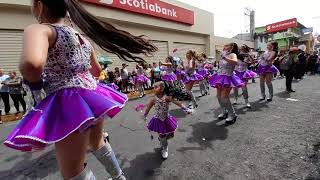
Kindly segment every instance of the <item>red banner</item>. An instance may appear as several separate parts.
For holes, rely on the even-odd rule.
[[[135,13],[147,15],[160,18],[169,20],[189,25],[193,25],[194,23],[194,12],[174,5],[157,0],[83,0],[81,1],[85,2],[105,7],[108,7],[118,9]]]
[[[291,19],[275,23],[271,24],[266,26],[266,31],[270,33],[271,32],[276,32],[290,28],[298,27],[297,26],[297,20],[298,19],[295,18]]]

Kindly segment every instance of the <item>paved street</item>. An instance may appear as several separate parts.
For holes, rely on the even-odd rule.
[[[253,107],[252,110],[245,109],[243,99],[238,99],[241,104],[237,105],[238,120],[235,125],[226,127],[220,122],[216,120],[218,104],[212,89],[211,96],[200,98],[198,111],[192,116],[187,116],[180,110],[173,106],[172,114],[179,118],[179,128],[174,139],[170,143],[169,147],[170,155],[169,160],[163,161],[160,157],[157,140],[151,141],[149,134],[145,129],[139,113],[133,110],[133,106],[138,103],[145,103],[148,98],[130,101],[126,107],[117,118],[105,121],[105,126],[111,136],[111,143],[129,180],[215,180],[223,179],[227,180],[258,179],[320,179],[320,137],[319,133],[320,127],[320,89],[319,76],[308,76],[303,81],[294,84],[297,93],[289,94],[283,92],[285,88],[283,79],[274,81],[275,95],[274,101],[270,103],[264,102],[258,102],[259,94],[259,84],[249,84],[249,90]],[[4,147],[2,142],[17,123],[0,124],[0,180],[29,179],[50,179],[54,180],[61,179],[58,170],[54,151],[52,147],[40,152],[28,153],[21,153]],[[98,180],[107,179],[108,175],[103,168],[93,156],[88,154],[88,164],[95,174]]]

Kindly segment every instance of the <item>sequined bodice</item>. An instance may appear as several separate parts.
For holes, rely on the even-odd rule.
[[[48,56],[47,60],[42,77],[44,81],[44,89],[48,95],[49,94],[58,90],[66,88],[77,87],[89,89],[95,89],[97,85],[93,77],[89,71],[91,67],[90,63],[91,59],[92,47],[88,40],[83,37],[71,27],[63,26],[54,26],[56,31],[57,35],[56,41],[54,45],[48,52]]]
[[[190,60],[185,67],[185,72],[188,74],[193,74],[197,71],[196,70],[195,68],[190,68],[190,63],[194,63],[192,62],[196,60]]]
[[[164,70],[167,74],[169,73],[173,73],[173,68],[171,67],[165,67]]]
[[[203,62],[198,62],[196,65],[196,69],[201,70],[206,69],[204,67],[205,63]]]
[[[247,70],[248,68],[248,64],[246,63],[247,61],[246,60],[244,61],[239,60],[238,59],[237,64],[235,68],[235,70],[239,72],[243,72]]]
[[[165,121],[167,118],[169,114],[169,102],[166,101],[164,97],[161,99],[157,97],[156,98],[155,109],[155,113],[154,117],[157,118],[158,118],[162,121]]]
[[[232,64],[227,62],[224,58],[224,56],[222,56],[222,58],[219,62],[219,68],[218,73],[219,75],[223,75],[232,76],[234,72],[235,67],[236,66]]]
[[[265,66],[268,65],[269,65],[269,61],[268,61],[270,56],[270,52],[268,51],[266,51],[261,58],[259,62],[260,64]]]

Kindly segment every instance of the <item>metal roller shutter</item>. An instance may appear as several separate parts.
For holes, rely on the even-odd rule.
[[[6,72],[14,70],[15,71],[19,74],[18,68],[20,60],[21,53],[22,51],[23,37],[23,33],[24,32],[20,31],[0,30],[0,68],[4,70]]]
[[[179,50],[177,52],[179,56],[183,59],[187,58],[186,57],[186,54],[188,50],[193,50],[197,52],[198,53],[206,52],[206,48],[205,45],[201,44],[195,44],[179,43],[174,43],[174,48]]]
[[[140,56],[145,59],[148,64],[152,64],[154,62],[158,63],[161,59],[162,62],[168,55],[168,42],[158,41],[152,41],[153,44],[158,47],[158,50],[152,57]],[[123,63],[127,63],[129,66],[128,68],[130,71],[134,69],[136,64],[134,63],[129,63],[119,59],[115,54],[110,53],[106,52],[103,50],[97,45],[93,43],[92,42],[94,48],[97,52],[97,55],[101,54],[109,57],[113,60],[113,64],[109,65],[110,69],[110,70],[114,70],[115,67],[117,67],[121,68],[121,64]]]

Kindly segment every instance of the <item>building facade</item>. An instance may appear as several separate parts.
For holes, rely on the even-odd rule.
[[[174,49],[178,49],[178,55],[184,59],[186,52],[190,49],[206,53],[210,56],[214,57],[216,52],[215,48],[223,45],[224,41],[215,41],[214,32],[214,14],[185,4],[177,1],[171,0],[162,1],[154,0],[80,0],[88,11],[97,17],[112,24],[116,27],[129,32],[135,35],[144,35],[151,40],[158,47],[159,51],[155,53],[152,57],[144,57],[148,63],[157,62],[164,59],[169,55],[171,55]],[[36,22],[30,11],[30,0],[0,0],[0,67],[6,71],[13,70],[17,70],[21,52],[22,45],[23,29],[29,25]],[[98,55],[105,55],[112,59],[113,63],[110,68],[119,67],[123,62],[116,56],[100,49],[97,45],[93,44],[96,50]],[[131,69],[136,65],[133,63],[128,63]]]
[[[297,47],[301,45],[303,45],[307,48],[305,50],[308,52],[312,51],[313,41],[309,34],[305,34],[304,35],[303,30],[307,28],[300,23],[299,23],[296,18],[292,18],[294,19],[290,19],[283,21],[260,27],[255,28],[255,39],[256,49],[260,50],[261,51],[265,51],[267,43],[271,41],[275,41],[278,43],[280,51],[281,50],[288,50],[292,47]]]

